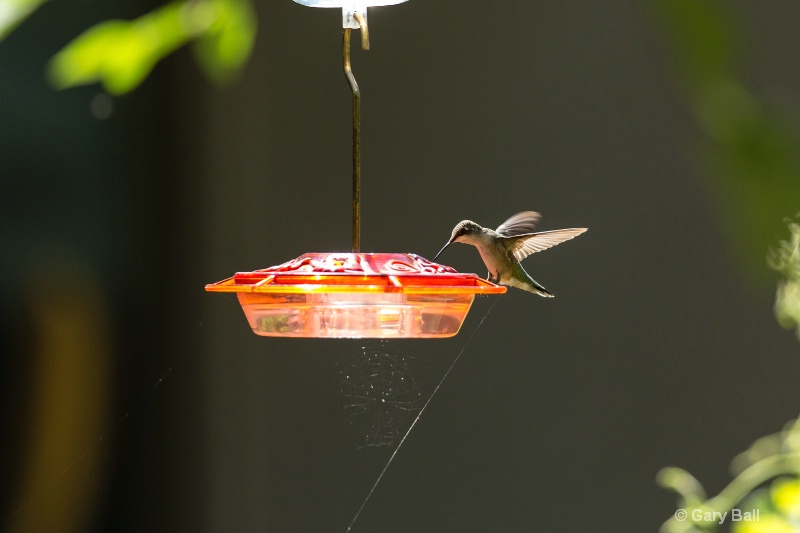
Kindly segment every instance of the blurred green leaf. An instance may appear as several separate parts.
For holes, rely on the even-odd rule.
[[[168,4],[132,21],[112,20],[93,26],[75,39],[53,57],[48,67],[48,74],[54,86],[60,89],[99,82],[110,94],[122,94],[133,90],[149,75],[156,63],[182,46],[195,39],[202,43],[204,52],[199,57],[204,68],[215,81],[227,79],[238,70],[249,56],[255,36],[255,15],[248,0],[215,0],[195,1],[187,0]]]
[[[738,43],[740,39],[739,22],[725,0],[655,0],[654,4],[658,11],[664,24],[664,31],[670,36],[677,53],[678,66],[690,80],[692,84],[701,84],[708,80],[731,77],[734,73],[741,50]]]
[[[183,3],[171,3],[133,21],[112,20],[101,23],[89,29],[72,41],[51,60],[49,67],[50,78],[55,86],[60,89],[97,82],[101,82],[107,91],[113,94],[125,93],[137,87],[150,72],[155,64],[166,55],[186,42],[189,37],[180,15],[185,7]]]
[[[768,457],[781,453],[786,437],[786,432],[781,432],[762,437],[758,439],[745,451],[736,456],[731,463],[731,474],[738,475],[751,466]]]
[[[800,204],[800,135],[797,124],[790,123],[785,110],[768,104],[746,88],[738,70],[745,49],[741,21],[735,6],[725,0],[652,0],[665,31],[671,38],[679,70],[683,73],[689,98],[699,128],[708,136],[702,147],[704,171],[715,194],[718,214],[725,227],[729,244],[738,254],[747,270],[764,280],[768,279],[768,270],[764,267],[763,256],[766,245],[782,233],[782,220],[796,212]]]
[[[796,533],[797,530],[794,525],[800,516],[800,482],[797,478],[785,477],[777,477],[770,486],[761,488],[754,491],[740,504],[739,508],[748,511],[752,509],[759,509],[758,520],[732,522],[732,533]]]
[[[782,278],[778,286],[775,307],[776,318],[781,325],[788,329],[796,328],[798,337],[800,337],[800,225],[790,221],[788,225],[791,236],[789,240],[781,241],[778,248],[770,250],[768,261],[770,266],[781,274]]]
[[[766,513],[761,513],[759,517],[758,521],[742,521],[734,522],[732,530],[736,533],[796,533],[796,529],[782,517],[778,515]]]
[[[791,533],[797,531],[794,527],[800,517],[800,455],[797,440],[800,435],[800,419],[789,422],[781,433],[759,439],[751,447],[743,459],[741,454],[734,462],[747,464],[726,487],[715,496],[708,499],[694,487],[701,485],[690,474],[679,468],[670,467],[660,470],[657,479],[659,484],[684,496],[680,503],[681,508],[663,524],[660,531],[664,533],[696,533],[716,530],[720,522],[707,518],[715,513],[730,513],[734,508],[743,513],[749,513],[755,508],[761,512],[751,514],[749,520],[742,514],[741,522],[737,523],[731,518],[733,533]],[[769,491],[764,488],[764,484],[771,480],[773,485]]]
[[[770,492],[773,504],[776,509],[784,515],[796,521],[800,518],[800,479],[794,478],[780,478],[773,482]]]
[[[227,82],[234,76],[249,57],[252,49],[256,33],[256,17],[251,5],[247,0],[216,0],[209,5],[214,11],[214,23],[194,42],[194,49],[199,63],[211,79],[221,83]]]
[[[0,42],[38,8],[48,0],[0,0]]]
[[[681,496],[681,506],[685,507],[696,505],[705,500],[706,496],[704,488],[697,479],[684,469],[676,467],[666,467],[658,472],[656,479],[658,484],[663,488],[674,491]]]

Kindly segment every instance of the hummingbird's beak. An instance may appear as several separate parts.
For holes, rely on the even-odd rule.
[[[439,251],[433,259],[432,261],[435,262],[436,260],[446,248],[454,242],[455,241],[451,240],[449,242],[445,244],[443,248]]]

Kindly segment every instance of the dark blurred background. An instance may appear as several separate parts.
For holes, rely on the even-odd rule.
[[[521,209],[542,212],[541,228],[589,227],[588,234],[525,261],[525,268],[557,297],[549,301],[520,291],[477,300],[459,336],[449,340],[399,341],[380,346],[411,360],[415,379],[427,397],[456,355],[464,353],[412,431],[352,531],[653,531],[674,512],[675,496],[656,485],[655,474],[666,465],[684,466],[714,494],[729,482],[729,461],[761,435],[777,431],[800,407],[798,342],[774,320],[775,278],[764,265],[768,248],[787,236],[782,220],[800,209],[796,180],[777,192],[790,208],[780,209],[742,187],[726,188],[724,163],[738,144],[725,145],[704,122],[680,20],[665,2],[607,1],[411,2],[369,10],[372,51],[353,50],[353,68],[362,90],[363,250],[435,254],[464,217],[493,228]],[[235,297],[204,293],[203,286],[241,271],[267,267],[312,251],[347,251],[350,246],[350,94],[341,70],[340,12],[302,7],[288,0],[255,3],[260,27],[252,56],[236,84],[218,89],[199,72],[186,48],[167,57],[135,92],[111,98],[97,85],[55,92],[43,75],[48,59],[82,30],[105,18],[135,18],[159,3],[129,0],[121,2],[51,2],[0,43],[0,348],[2,352],[2,525],[7,532],[345,531],[393,450],[391,446],[368,446],[347,419],[340,371],[365,350],[363,341],[261,339],[250,331]],[[737,68],[723,73],[794,120],[800,93],[796,30],[800,4],[786,1],[727,2],[738,45],[729,50]],[[465,272],[486,273],[473,247],[453,246],[440,260]],[[745,235],[744,206],[758,206],[765,232]]]

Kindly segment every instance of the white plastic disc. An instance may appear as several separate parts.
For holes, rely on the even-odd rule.
[[[394,5],[406,2],[408,0],[366,0],[362,1],[346,0],[294,0],[296,3],[310,7],[337,8],[354,8],[360,10],[362,10],[367,7],[377,6]]]

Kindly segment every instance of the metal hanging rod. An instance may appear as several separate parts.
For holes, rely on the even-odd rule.
[[[360,90],[351,69],[350,52],[351,28],[345,27],[343,31],[343,66],[345,75],[352,92],[352,125],[353,161],[352,190],[352,249],[354,253],[360,252],[360,207],[361,185],[360,150]],[[361,34],[362,50],[369,50],[369,36],[366,18],[362,13],[355,12],[352,17],[357,21]]]

